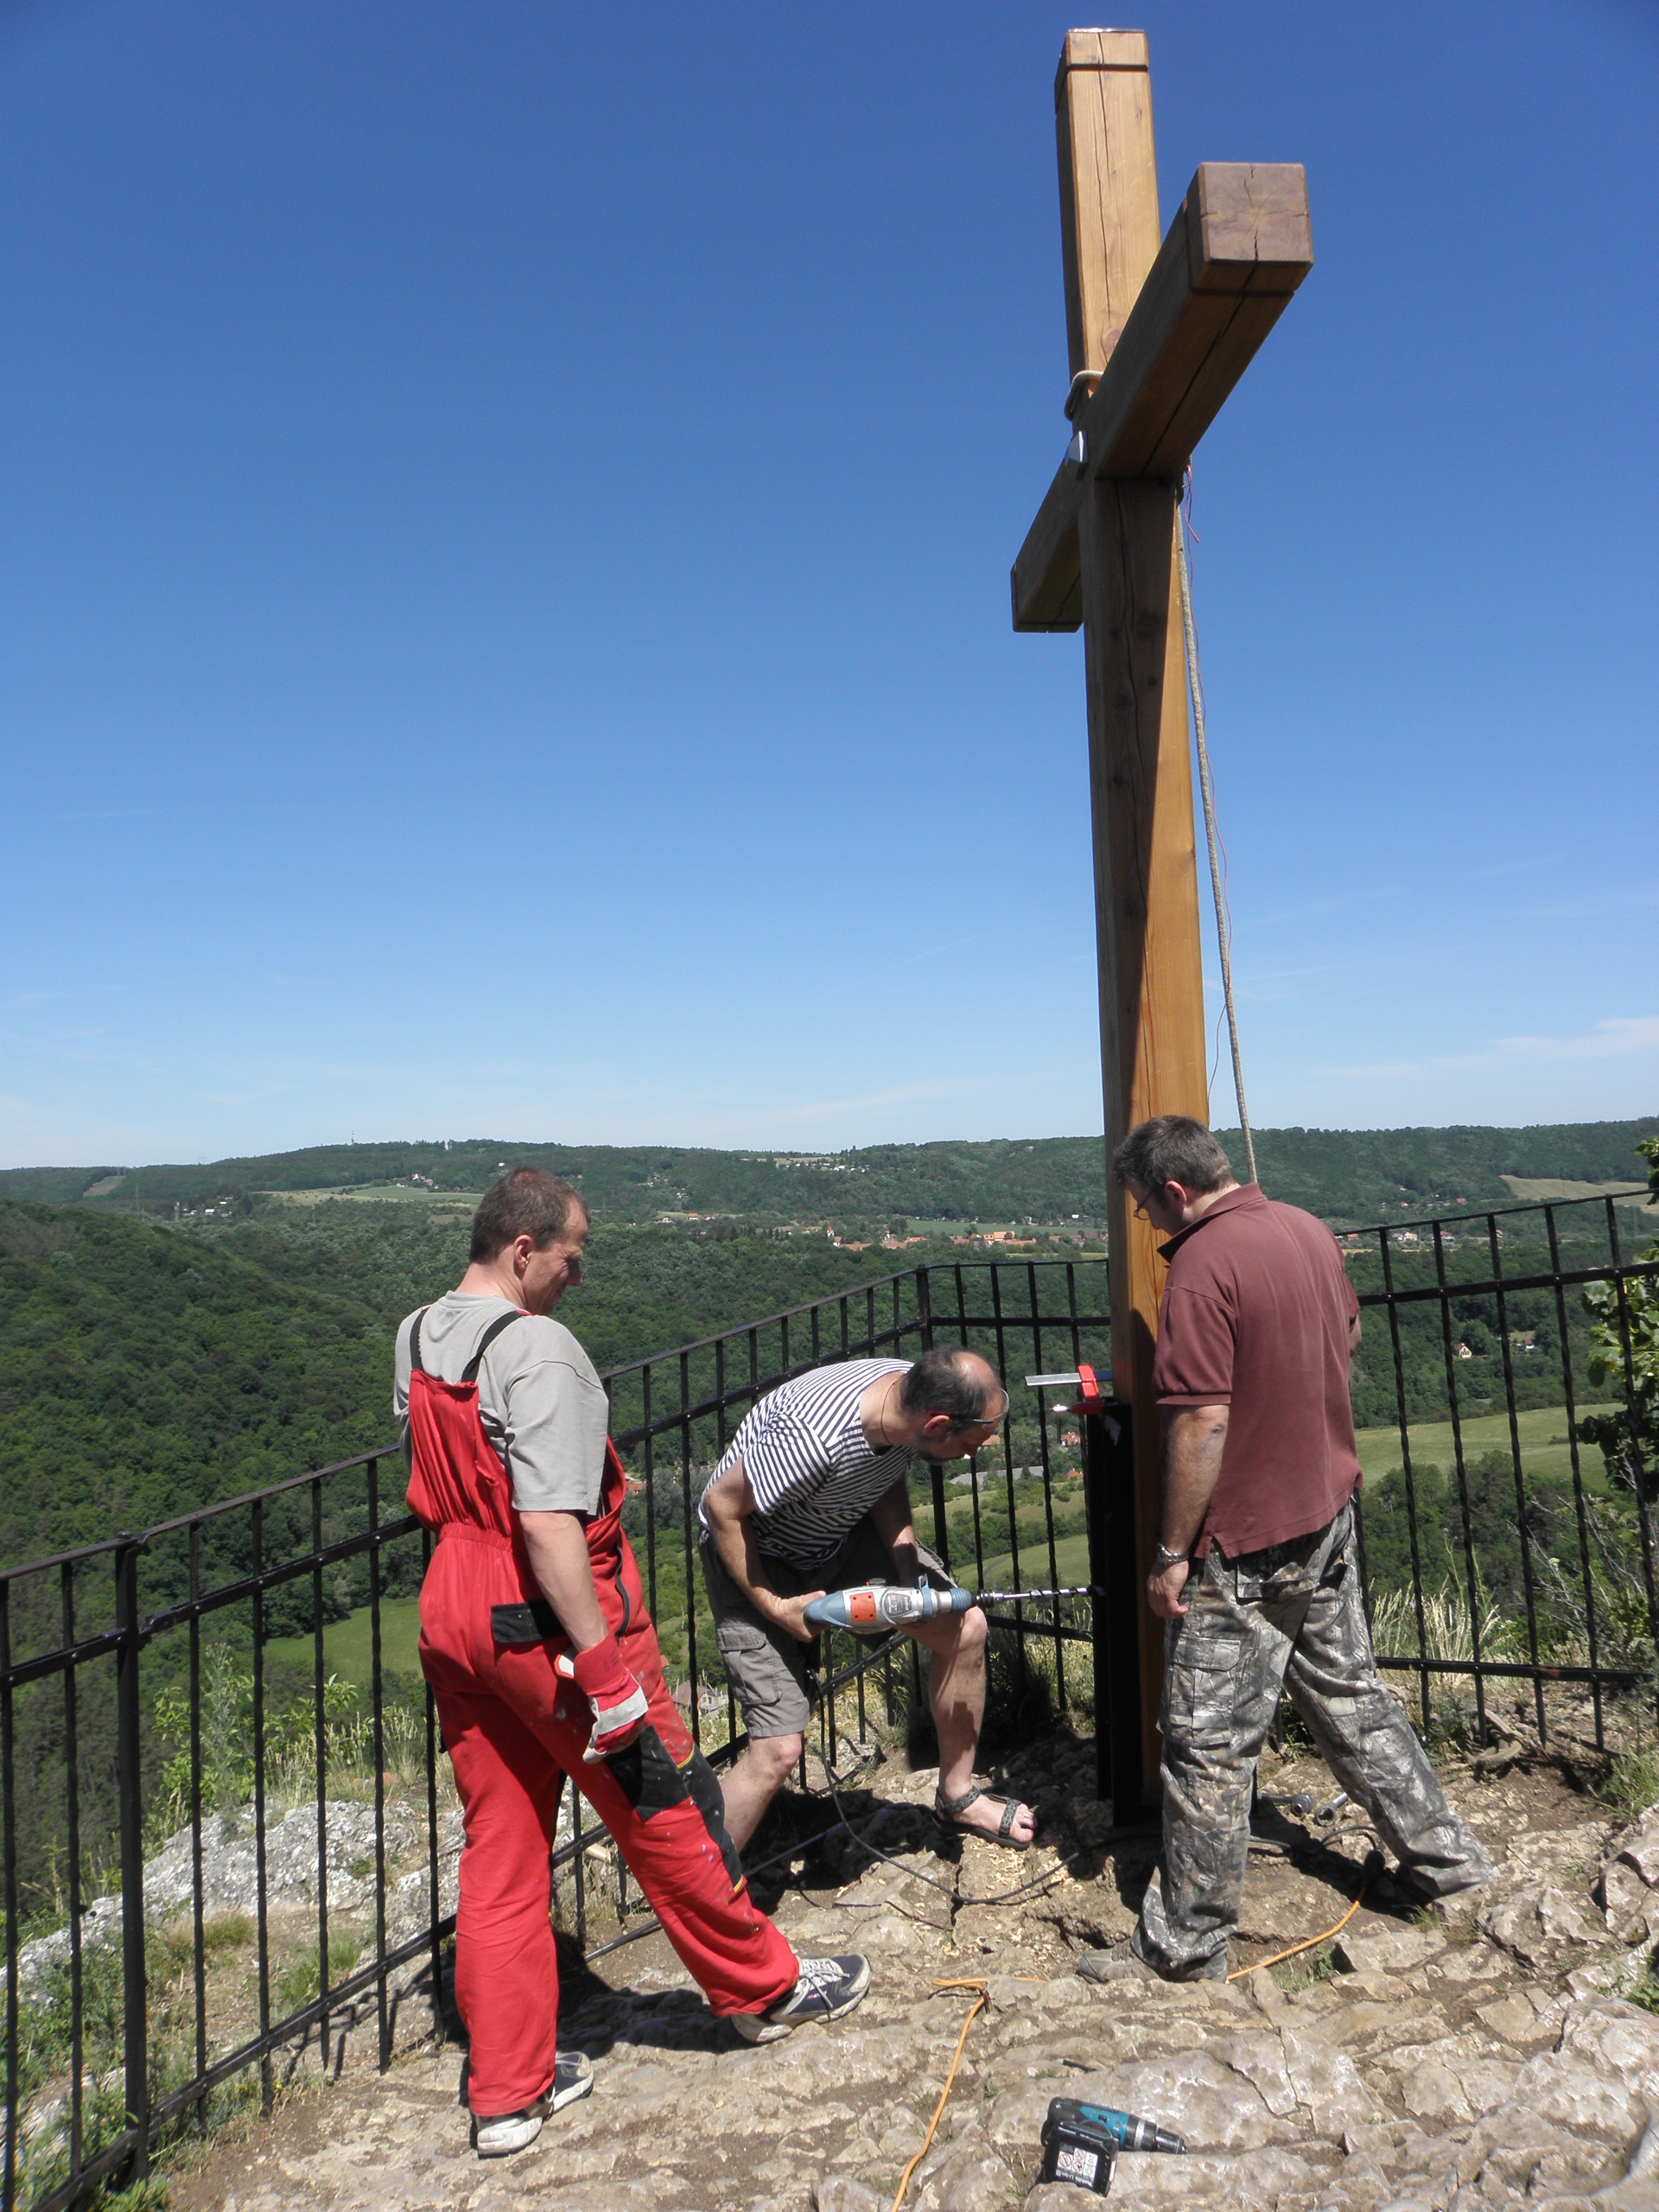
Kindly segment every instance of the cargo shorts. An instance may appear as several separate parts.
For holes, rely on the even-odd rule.
[[[750,1737],[758,1738],[804,1733],[817,1691],[819,1639],[804,1643],[760,1615],[729,1579],[706,1531],[700,1535],[699,1556],[720,1651]],[[815,1589],[835,1590],[879,1579],[893,1580],[897,1572],[893,1556],[867,1516],[852,1529],[837,1554],[810,1572],[762,1554],[766,1576],[779,1594],[791,1598]],[[918,1568],[931,1586],[942,1590],[954,1586],[942,1560],[918,1541]]]

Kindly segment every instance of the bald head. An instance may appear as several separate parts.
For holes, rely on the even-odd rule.
[[[965,1348],[940,1347],[924,1353],[906,1373],[900,1387],[900,1402],[907,1415],[925,1417],[938,1414],[949,1415],[952,1428],[1000,1417],[1006,1395],[994,1369],[983,1357]]]

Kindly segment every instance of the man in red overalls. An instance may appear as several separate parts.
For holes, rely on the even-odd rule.
[[[620,1522],[625,1474],[608,1435],[608,1405],[597,1374],[572,1333],[550,1317],[566,1288],[580,1283],[589,1224],[585,1203],[569,1185],[534,1168],[518,1168],[488,1192],[474,1218],[469,1268],[457,1290],[405,1319],[397,1338],[395,1408],[405,1423],[411,1510],[440,1536],[422,1591],[421,1663],[433,1690],[465,1817],[456,1942],[455,1999],[469,2035],[469,2095],[480,2156],[504,2156],[534,2141],[547,2114],[588,2093],[594,2075],[584,2054],[556,2050],[557,1966],[550,1916],[551,1852],[563,1778],[570,1774],[604,1820],[673,1946],[718,2014],[751,2042],[772,2041],[806,2020],[839,2018],[865,1993],[870,1969],[861,1956],[802,1960],[752,1901],[723,1822],[720,1787],[692,1742],[669,1693],[636,1562]]]

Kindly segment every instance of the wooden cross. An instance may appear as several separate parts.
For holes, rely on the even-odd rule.
[[[1067,410],[1080,435],[1054,478],[1012,570],[1015,629],[1084,632],[1107,1154],[1134,1125],[1156,1113],[1210,1117],[1188,715],[1174,534],[1179,486],[1190,454],[1313,262],[1305,171],[1300,165],[1204,164],[1161,244],[1147,38],[1141,31],[1075,30],[1067,35],[1055,85],[1071,390]],[[1113,1746],[1114,1790],[1130,1797],[1157,1775],[1163,1627],[1144,1602],[1144,1580],[1160,1532],[1159,1429],[1150,1377],[1164,1268],[1154,1232],[1113,1188],[1108,1199],[1115,1392],[1131,1402],[1140,1652],[1140,1741]]]

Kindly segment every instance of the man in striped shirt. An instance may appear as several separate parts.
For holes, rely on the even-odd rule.
[[[1006,1417],[1009,1398],[987,1360],[964,1349],[936,1349],[916,1361],[866,1359],[815,1370],[762,1398],[743,1421],[700,1503],[700,1556],[721,1654],[751,1739],[724,1783],[726,1827],[740,1850],[747,1843],[774,1792],[799,1759],[810,1707],[807,1668],[817,1633],[804,1623],[805,1605],[827,1591],[877,1579],[949,1586],[943,1564],[917,1540],[906,1481],[912,1458],[946,1462],[982,1448]],[[1035,1826],[1029,1807],[976,1789],[972,1774],[985,1705],[985,1615],[974,1608],[906,1630],[931,1649],[930,1696],[939,1741],[940,1776],[936,1807],[942,1817],[1020,1850],[1031,1842]]]

